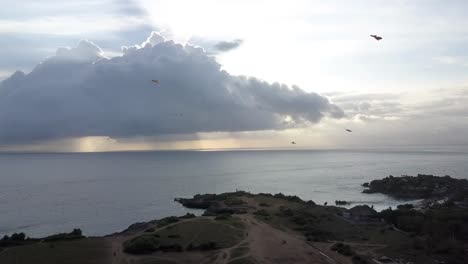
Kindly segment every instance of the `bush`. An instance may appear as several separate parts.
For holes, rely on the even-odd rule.
[[[244,205],[245,203],[244,201],[238,198],[232,197],[228,197],[225,201],[225,203],[227,206],[231,206]]]
[[[140,236],[127,241],[123,244],[124,248],[124,252],[132,254],[149,254],[159,249],[159,241],[153,236],[148,236],[144,235],[146,236]]]
[[[332,245],[331,250],[336,251],[341,254],[346,256],[350,256],[354,255],[354,253],[349,245],[344,244],[339,242],[340,243],[334,243],[336,244]]]
[[[270,205],[266,203],[263,202],[258,204],[260,205],[258,206],[263,207],[269,207]]]
[[[172,223],[175,223],[180,221],[178,217],[174,216],[169,216],[171,217],[166,217],[159,220],[157,224],[157,227],[162,227]]]
[[[293,216],[295,217],[292,217],[292,222],[298,225],[306,225],[308,223],[308,219],[304,217],[297,216]]]
[[[366,257],[358,255],[354,255],[352,258],[352,263],[355,264],[367,264],[374,263],[370,261],[368,257]]]
[[[24,233],[20,232],[22,233],[15,233],[11,235],[10,240],[15,241],[24,241],[26,237]]]
[[[51,242],[61,240],[67,240],[80,239],[85,237],[82,235],[82,231],[79,229],[74,229],[72,232],[68,233],[61,233],[49,236],[44,238],[43,241],[46,242]]]
[[[294,196],[285,195],[281,193],[278,193],[273,195],[274,198],[282,199],[292,202],[303,203],[304,201],[297,196],[294,195]]]
[[[233,216],[230,214],[221,214],[217,216],[216,215],[215,220],[227,220],[231,218]]]
[[[179,244],[172,244],[168,245],[160,245],[158,249],[165,252],[181,252],[183,251],[183,247]]]
[[[259,210],[255,211],[257,212],[254,212],[255,215],[264,216],[269,216],[269,214],[266,210],[262,209]]]
[[[218,248],[217,244],[216,243],[216,242],[209,241],[211,242],[204,243],[199,245],[197,248],[203,251],[214,250]]]
[[[148,233],[156,231],[155,230],[155,229],[151,227],[151,228],[146,229],[144,232]]]
[[[325,231],[320,228],[316,227],[312,225],[304,226],[305,234],[304,234],[308,240],[309,241],[318,241],[316,242],[322,241],[326,241],[333,238],[333,237],[332,233]]]
[[[25,234],[21,232],[22,233],[13,233],[10,237],[6,235],[4,235],[2,239],[0,241],[5,242],[20,242],[25,240],[26,239],[26,235]]]
[[[294,214],[293,210],[289,208],[287,208],[283,206],[282,206],[278,209],[280,209],[280,214],[278,215],[289,216],[293,216]]]

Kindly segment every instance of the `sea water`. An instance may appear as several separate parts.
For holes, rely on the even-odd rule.
[[[173,201],[175,197],[190,197],[198,193],[219,193],[238,190],[296,195],[305,200],[312,200],[319,204],[334,204],[335,200],[352,201],[352,205],[369,204],[379,210],[405,202],[396,200],[381,194],[363,194],[361,184],[390,175],[415,175],[419,173],[450,176],[460,178],[468,178],[468,152],[425,151],[321,150],[284,150],[264,151],[170,151],[103,153],[0,153],[0,234],[10,234],[14,232],[24,232],[29,236],[37,237],[59,232],[68,232],[75,228],[81,228],[86,235],[104,235],[123,230],[132,223],[151,220],[170,215],[181,215],[193,210],[186,209]]]

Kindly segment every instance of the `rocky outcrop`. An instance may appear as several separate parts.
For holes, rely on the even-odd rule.
[[[456,201],[463,200],[468,194],[468,181],[465,179],[455,179],[448,176],[439,177],[441,176],[426,175],[420,174],[417,176],[406,176],[396,177],[390,176],[380,180],[374,180],[368,184],[368,189],[363,190],[363,193],[381,193],[402,199],[444,199]]]
[[[183,205],[184,207],[198,209],[206,209],[203,215],[208,216],[215,216],[221,214],[241,214],[247,212],[247,206],[244,201],[238,198],[239,195],[244,194],[244,192],[237,192],[235,193],[227,193],[218,195],[214,194],[198,194],[191,198],[176,198],[175,201]]]

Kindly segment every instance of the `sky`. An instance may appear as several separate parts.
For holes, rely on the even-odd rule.
[[[0,150],[49,151],[96,151],[174,149],[276,148],[383,148],[468,146],[468,79],[468,18],[465,13],[468,3],[462,0],[408,0],[246,1],[122,0],[80,1],[24,0],[19,3],[0,0],[0,146]],[[384,37],[381,41],[372,40],[370,33]],[[158,79],[160,84],[151,83],[151,79]]]

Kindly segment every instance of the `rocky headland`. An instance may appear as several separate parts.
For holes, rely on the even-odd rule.
[[[389,176],[379,180],[374,180],[369,183],[365,183],[361,186],[368,188],[363,191],[365,193],[379,193],[386,194],[395,198],[402,199],[415,199],[438,200],[462,204],[468,204],[468,180],[464,179],[456,179],[449,176],[443,176],[443,177],[431,175],[418,174],[417,176],[410,176],[404,175],[400,177]]]

